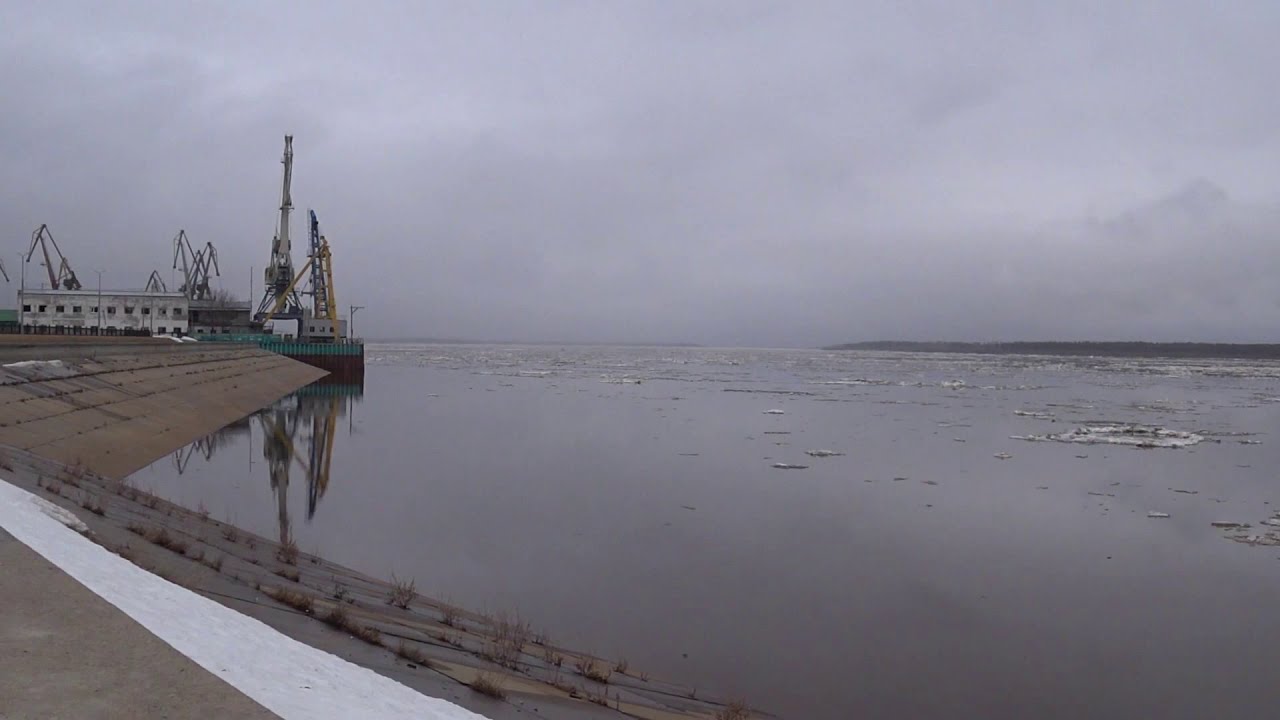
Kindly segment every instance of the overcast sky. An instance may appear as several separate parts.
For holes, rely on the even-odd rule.
[[[365,305],[356,330],[368,336],[805,346],[861,339],[1123,339],[1280,340],[1280,41],[1280,2],[761,3],[745,2],[28,2],[0,2],[0,224],[10,248],[1,255],[17,289],[19,257],[36,225],[47,222],[85,285],[142,286],[152,268],[171,278],[171,239],[179,228],[219,249],[223,286],[247,296],[251,267],[258,292],[277,219],[283,134],[295,135],[295,229],[314,207],[334,248],[338,302]]]

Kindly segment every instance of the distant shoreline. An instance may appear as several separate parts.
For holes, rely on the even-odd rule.
[[[825,346],[822,350],[841,351],[874,351],[1006,355],[1041,355],[1203,359],[1280,359],[1280,344],[1250,344],[1177,342],[1173,343],[1129,341],[1119,342],[1064,341],[975,342],[907,341],[868,341]]]

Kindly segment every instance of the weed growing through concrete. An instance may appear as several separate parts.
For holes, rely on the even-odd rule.
[[[406,582],[398,580],[393,572],[391,582],[391,587],[386,603],[406,610],[416,597],[416,585],[415,581],[411,579]]]
[[[208,567],[216,572],[220,572],[223,564],[224,558],[223,556],[219,556],[215,557],[206,557],[201,559],[201,562]]]
[[[396,654],[407,661],[423,667],[431,667],[430,659],[417,647],[409,644],[402,639],[396,649]]]
[[[442,617],[441,623],[451,627],[456,627],[459,619],[459,612],[457,608],[449,604],[445,604],[441,607]]]
[[[276,555],[280,561],[292,565],[296,565],[299,553],[297,545],[291,537],[281,545]]]
[[[105,515],[105,499],[101,497],[95,497],[89,494],[82,494],[81,503],[82,507],[99,516]]]
[[[612,670],[600,663],[596,658],[588,656],[578,657],[575,663],[575,668],[578,672],[582,676],[600,683],[607,684],[611,678]]]
[[[239,536],[237,529],[233,526],[228,525],[222,529],[222,536],[228,541],[234,543],[238,542]]]
[[[161,528],[157,530],[151,530],[146,535],[146,539],[155,544],[178,554],[185,554],[188,547],[187,543],[171,536],[166,529]]]
[[[8,471],[13,471],[14,469],[11,458],[7,452],[0,450],[0,469]]]
[[[750,716],[750,711],[746,704],[739,701],[732,701],[714,715],[715,720],[749,720]]]
[[[480,673],[469,687],[474,691],[489,697],[500,700],[506,697],[505,693],[499,682],[487,673]]]
[[[300,578],[300,574],[298,570],[291,568],[281,568],[273,571],[275,575],[276,575],[294,582],[298,582]]]
[[[288,589],[271,587],[261,590],[266,594],[273,599],[294,609],[309,615],[313,613],[314,605],[311,596]]]
[[[531,634],[529,624],[521,621],[518,615],[512,616],[501,614],[495,621],[495,631],[488,650],[485,654],[490,659],[500,665],[514,669],[518,669],[519,659]]]
[[[362,624],[350,617],[343,605],[335,604],[321,619],[327,624],[336,629],[342,630],[370,644],[381,645],[381,632],[374,628]]]
[[[624,658],[618,661],[615,665],[614,671],[620,674],[626,674],[628,667],[628,661]]]

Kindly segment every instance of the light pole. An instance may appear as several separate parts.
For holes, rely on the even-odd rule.
[[[23,308],[23,304],[25,289],[25,269],[26,261],[24,256],[20,252],[20,266],[21,274],[19,296],[18,300],[19,318],[19,334],[25,334],[25,311]]]
[[[354,321],[355,315],[358,310],[364,309],[364,306],[352,305],[350,307],[348,337],[350,339],[355,339],[354,326]]]
[[[97,274],[98,282],[98,290],[97,307],[98,321],[97,330],[99,335],[102,335],[103,325],[102,290],[102,278],[103,270],[96,269],[92,271]]]

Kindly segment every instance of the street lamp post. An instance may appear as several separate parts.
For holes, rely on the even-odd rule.
[[[354,326],[354,321],[355,315],[358,310],[364,309],[364,306],[352,305],[350,307],[348,337],[350,339],[355,339]]]
[[[103,270],[92,270],[97,274],[98,282],[97,312],[98,318],[97,331],[100,336],[102,334],[103,324],[102,291],[102,276]]]

